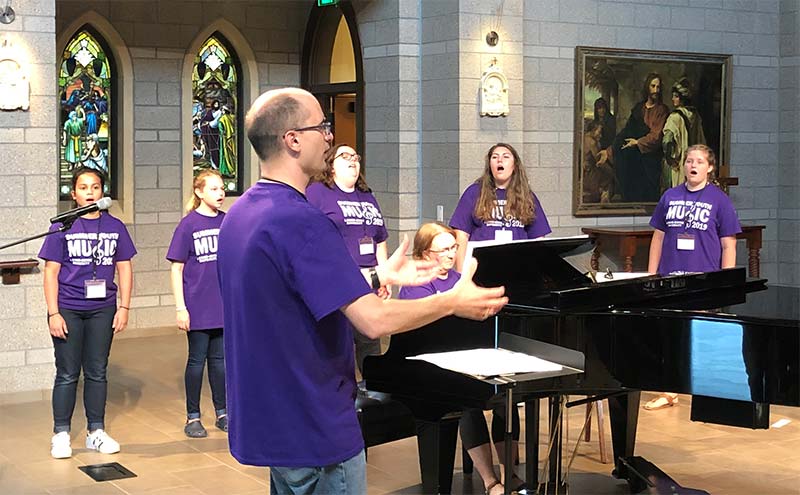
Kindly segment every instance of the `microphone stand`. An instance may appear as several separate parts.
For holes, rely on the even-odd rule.
[[[70,229],[76,218],[74,218],[61,223],[63,225],[56,230],[48,231],[18,240],[11,243],[0,246],[0,250],[15,246],[33,240],[50,235],[60,232],[62,232]]]

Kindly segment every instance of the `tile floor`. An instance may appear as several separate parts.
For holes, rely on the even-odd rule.
[[[0,495],[183,494],[240,495],[268,493],[268,470],[240,465],[228,454],[226,435],[213,427],[209,391],[203,390],[204,424],[209,428],[208,439],[187,439],[183,433],[183,372],[187,343],[181,334],[117,340],[112,351],[107,416],[108,431],[122,444],[122,452],[111,457],[83,449],[82,406],[77,405],[73,427],[73,457],[62,461],[50,458],[51,414],[49,400],[0,406]],[[792,420],[788,425],[762,432],[689,422],[688,397],[682,397],[682,405],[656,412],[641,411],[636,453],[652,461],[683,485],[722,494],[800,494],[800,408],[773,407],[771,422],[784,418]],[[370,495],[394,493],[421,494],[415,439],[408,439],[370,449],[368,463],[368,487]],[[582,444],[572,468],[570,493],[624,494],[626,485],[607,476],[612,467],[599,461],[598,441]],[[77,468],[81,465],[117,461],[137,474],[137,478],[97,483]],[[459,454],[452,493],[483,493],[478,473],[470,477],[461,474]],[[578,406],[570,412],[570,442],[577,437],[584,409]]]

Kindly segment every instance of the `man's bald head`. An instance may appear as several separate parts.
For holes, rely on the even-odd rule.
[[[302,126],[309,115],[309,99],[316,101],[313,95],[304,90],[297,88],[284,88],[265,92],[254,101],[245,118],[245,125],[246,135],[261,161],[266,161],[276,156],[281,149],[281,140],[287,130]]]

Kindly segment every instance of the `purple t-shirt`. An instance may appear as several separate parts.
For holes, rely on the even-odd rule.
[[[447,274],[447,278],[441,279],[437,277],[430,282],[419,286],[403,286],[398,294],[399,299],[419,299],[439,293],[445,292],[453,288],[460,278],[460,274],[451,268]]]
[[[38,256],[47,261],[58,262],[61,266],[58,277],[59,288],[58,295],[58,307],[74,310],[93,310],[116,305],[117,286],[114,281],[116,262],[130,260],[137,252],[129,234],[123,222],[107,213],[103,213],[96,219],[77,218],[69,230],[46,237]],[[89,299],[85,297],[86,292],[85,281],[93,279],[93,270],[96,280],[105,280],[106,290],[106,297]],[[49,230],[57,230],[62,224],[54,224]]]
[[[492,220],[484,221],[475,216],[475,208],[480,196],[480,184],[474,183],[465,190],[460,199],[450,221],[450,226],[469,234],[469,241],[494,240],[496,230],[510,230],[514,240],[523,239],[534,239],[545,235],[551,232],[549,223],[536,195],[532,193],[534,204],[534,221],[527,225],[523,225],[516,217],[506,217],[504,210],[506,202],[506,189],[496,189],[497,198]]]
[[[185,302],[190,316],[190,330],[223,328],[222,303],[217,272],[217,257],[219,229],[225,214],[221,211],[214,217],[209,217],[192,210],[181,221],[176,228],[166,256],[169,261],[184,263],[183,278],[183,289]]]
[[[348,250],[352,258],[361,267],[372,267],[378,264],[375,253],[378,244],[386,240],[388,235],[380,209],[376,199],[372,193],[356,190],[352,192],[344,192],[334,183],[332,188],[328,188],[324,183],[315,182],[308,187],[306,193],[309,202],[318,208],[332,220],[344,239]],[[372,249],[370,254],[360,254],[360,241],[365,238],[372,239]]]
[[[242,195],[225,216],[219,235],[218,265],[224,310],[227,398],[227,409],[230,420],[228,436],[232,455],[242,464],[293,467],[324,466],[342,462],[360,452],[364,445],[354,405],[356,390],[352,333],[340,308],[372,291],[348,253],[341,236],[332,221],[295,189],[283,184],[258,182]]]
[[[657,272],[664,275],[686,272],[706,272],[719,270],[721,266],[721,238],[735,235],[741,232],[740,224],[734,207],[729,197],[716,186],[711,184],[698,191],[689,191],[683,183],[665,191],[658,203],[650,221],[651,226],[664,232],[661,256]],[[693,235],[694,243],[694,250],[678,250],[678,236]]]

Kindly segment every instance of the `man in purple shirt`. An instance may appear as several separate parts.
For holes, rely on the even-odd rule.
[[[431,279],[434,267],[405,260],[406,239],[385,264],[360,272],[332,221],[307,201],[304,192],[310,178],[323,167],[323,155],[334,137],[318,103],[312,94],[294,87],[266,92],[253,103],[245,121],[246,133],[260,160],[261,180],[246,192],[230,210],[222,224],[219,239],[218,263],[224,312],[230,446],[233,457],[245,464],[270,466],[271,493],[366,493],[366,472],[362,438],[354,406],[356,388],[351,334],[345,319],[349,319],[357,330],[372,338],[414,329],[447,315],[484,319],[495,313],[507,302],[503,288],[484,289],[473,285],[474,262],[453,290],[415,301],[381,300],[372,290],[383,285],[423,283]]]

